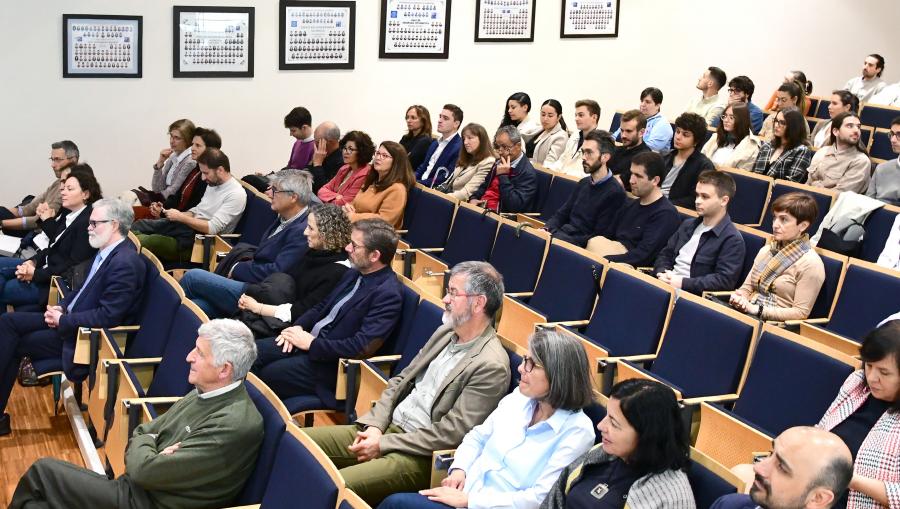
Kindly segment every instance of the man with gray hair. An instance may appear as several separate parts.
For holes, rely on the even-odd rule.
[[[87,377],[88,366],[73,364],[76,334],[79,328],[107,328],[133,323],[141,305],[146,269],[132,242],[128,241],[127,234],[134,217],[131,206],[118,199],[102,199],[93,204],[88,226],[89,243],[97,252],[94,258],[75,267],[72,289],[58,305],[48,306],[46,312],[18,312],[4,314],[0,319],[0,393],[0,435],[10,433],[9,415],[4,413],[17,373],[17,368],[22,357],[27,356],[35,362],[46,359],[61,359],[61,366],[68,379],[74,382],[81,382]]]
[[[87,507],[149,508],[156,507],[220,507],[232,504],[253,470],[263,435],[263,421],[242,382],[257,354],[251,331],[236,320],[212,320],[199,327],[195,348],[186,356],[190,367],[188,379],[196,388],[159,417],[135,429],[126,452],[124,474],[115,480],[69,463],[49,458],[37,460],[22,477],[15,491],[10,508],[28,507],[32,504],[54,508]]]
[[[481,423],[509,390],[510,373],[509,360],[492,325],[494,317],[501,307],[504,289],[501,275],[489,263],[470,261],[457,264],[450,273],[447,293],[443,299],[445,308],[443,322],[407,367],[389,381],[388,386],[370,412],[358,419],[354,425],[317,427],[306,430],[339,468],[348,486],[373,505],[391,493],[419,490],[429,486],[431,451],[455,448],[470,429]]]
[[[313,175],[313,192],[317,193],[319,189],[333,179],[343,164],[343,157],[339,149],[340,145],[341,133],[339,128],[334,122],[326,121],[318,125],[314,131],[315,149],[312,159],[306,169]]]
[[[237,303],[249,283],[260,283],[268,276],[277,272],[286,272],[298,263],[306,253],[308,246],[304,232],[307,227],[309,206],[313,199],[312,186],[313,177],[307,171],[287,170],[291,173],[279,173],[271,178],[267,193],[272,199],[271,208],[278,214],[275,220],[264,233],[258,247],[243,243],[236,245],[217,266],[214,274],[200,268],[189,270],[180,281],[187,298],[192,300],[211,318],[230,316],[237,311]]]
[[[37,229],[38,207],[47,207],[57,213],[61,206],[60,183],[68,176],[69,170],[79,162],[79,150],[75,143],[69,140],[64,140],[51,144],[50,162],[55,178],[43,193],[37,195],[28,203],[11,207],[0,207],[0,225],[4,231],[16,236],[22,236],[19,231]]]
[[[534,202],[537,192],[537,178],[535,170],[523,151],[520,132],[513,126],[505,126],[498,129],[494,138],[494,148],[499,157],[484,182],[472,195],[470,201],[490,210],[502,212],[533,212]]]

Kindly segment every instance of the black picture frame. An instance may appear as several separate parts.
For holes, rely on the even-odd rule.
[[[560,38],[614,38],[618,37],[619,18],[620,6],[620,0],[598,0],[595,2],[588,1],[592,4],[596,3],[601,4],[606,3],[610,8],[614,5],[611,24],[613,28],[612,32],[607,31],[591,30],[587,25],[589,23],[584,23],[582,27],[582,32],[572,31],[570,26],[568,32],[566,22],[573,8],[580,8],[584,2],[583,0],[561,0],[560,29]],[[574,3],[580,4],[577,6],[570,5]]]
[[[482,19],[488,12],[493,10],[493,7],[489,9],[483,7],[485,0],[476,0],[476,10],[475,23],[474,42],[533,42],[536,16],[536,8],[537,0],[508,0],[511,4],[504,6],[507,8],[513,8],[518,5],[527,6],[530,11],[530,29],[527,37],[508,37],[515,34],[500,33],[492,34],[486,32],[503,32],[511,29],[505,27],[498,21],[496,26],[489,27],[485,27],[485,33],[482,33],[482,28],[485,23]]]
[[[418,59],[449,59],[451,9],[452,0],[431,0],[436,4],[444,3],[444,12],[432,11],[418,11],[428,16],[422,16],[423,19],[409,19],[410,15],[404,16],[398,11],[390,10],[391,17],[388,16],[390,7],[398,3],[402,4],[402,0],[381,0],[379,58]],[[428,38],[433,42],[442,41],[442,51],[412,51],[415,45],[421,44],[425,50],[424,45],[429,43],[424,38]],[[421,26],[429,20],[440,20],[442,16],[443,35],[436,33],[438,28],[433,22],[431,27]],[[390,45],[388,42],[388,33],[408,29],[409,33],[397,33],[392,36]],[[397,50],[397,45],[409,45],[410,51]],[[407,27],[403,26],[404,22],[398,19],[402,17],[406,18]],[[401,37],[410,38],[406,40],[396,40]],[[389,28],[388,23],[397,23]],[[424,40],[411,40],[420,37]]]
[[[356,2],[351,0],[279,0],[279,70],[290,70],[355,69],[355,59]],[[308,10],[313,14],[324,14],[316,27],[316,21],[310,22],[310,29],[322,35],[319,43],[310,43],[304,40],[310,34],[300,29],[299,22],[295,25],[295,20],[288,21],[290,8],[297,18],[304,10]],[[328,59],[323,56],[338,54],[338,58]],[[317,47],[323,47],[322,51],[316,51]],[[290,27],[292,34],[286,33]],[[308,58],[303,58],[303,54],[308,54]],[[323,37],[329,40],[322,42]],[[292,47],[297,50],[291,52]]]
[[[63,14],[62,31],[62,54],[63,78],[142,78],[142,51],[143,17],[127,15],[73,14]]]
[[[174,78],[253,78],[254,71],[255,7],[185,6],[175,5],[173,9],[173,22],[172,26],[173,50],[172,61]],[[191,13],[210,14],[239,15],[246,18],[246,30],[240,30],[244,19],[234,20],[239,24],[236,30],[229,32],[230,25],[224,30],[216,31],[214,26],[205,31],[209,37],[195,48],[185,48],[186,34],[191,33],[184,30],[182,15]],[[209,44],[209,39],[213,39],[213,44]],[[209,62],[199,62],[207,58]],[[207,52],[206,56],[200,53]]]

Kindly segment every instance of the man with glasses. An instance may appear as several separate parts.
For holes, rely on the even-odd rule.
[[[0,397],[0,413],[5,409],[14,382],[21,357],[28,356],[34,361],[61,357],[61,364],[67,378],[77,384],[87,377],[87,366],[74,364],[75,337],[79,328],[108,328],[132,323],[141,304],[141,297],[146,275],[144,265],[131,242],[127,241],[127,235],[134,217],[132,207],[117,199],[102,199],[93,204],[88,226],[89,244],[98,251],[93,259],[80,266],[76,274],[86,274],[82,281],[72,281],[73,290],[57,306],[48,306],[46,312],[18,312],[4,314],[0,319]],[[10,434],[10,416],[4,413],[0,417],[0,435]]]
[[[632,160],[637,154],[652,151],[643,141],[647,123],[646,118],[639,110],[629,110],[622,114],[619,131],[621,140],[621,146],[617,147],[608,163],[608,167],[619,183],[623,186],[625,190],[631,192],[630,171]]]
[[[392,378],[371,411],[357,419],[354,425],[307,428],[308,435],[318,443],[340,470],[347,485],[373,506],[389,494],[428,488],[432,451],[456,448],[470,429],[482,422],[509,390],[510,376],[509,359],[491,323],[502,305],[503,287],[502,277],[489,263],[470,261],[456,264],[451,271],[443,303],[445,308],[443,322],[406,368]]]
[[[0,224],[4,233],[16,236],[23,236],[25,231],[35,229],[37,225],[38,216],[37,212],[39,207],[52,209],[56,214],[61,206],[60,184],[68,175],[71,168],[78,164],[79,158],[79,150],[75,143],[69,140],[63,140],[52,144],[49,159],[55,178],[43,193],[37,195],[28,203],[10,207],[0,207]]]
[[[214,274],[202,269],[190,269],[180,281],[186,297],[194,301],[210,318],[231,317],[237,310],[237,303],[249,283],[260,283],[268,276],[277,272],[286,272],[299,262],[307,250],[306,230],[309,206],[314,196],[311,189],[312,177],[307,171],[291,170],[297,173],[272,176],[267,193],[272,199],[271,208],[278,216],[264,233],[258,247],[242,243],[235,246],[217,266]]]
[[[749,77],[745,76],[737,76],[728,81],[728,103],[735,103],[737,102],[746,104],[749,111],[751,123],[751,129],[754,134],[758,134],[764,122],[764,115],[761,109],[752,102],[752,96],[755,90],[755,85]],[[710,125],[712,127],[717,127],[721,121],[721,117],[716,117]]]
[[[454,170],[459,156],[462,140],[459,131],[463,117],[463,110],[454,104],[445,104],[438,118],[437,128],[440,138],[432,141],[422,163],[415,169],[416,179],[419,183],[428,187],[434,187],[444,182]]]
[[[547,169],[579,177],[583,175],[581,148],[586,134],[597,129],[601,108],[596,101],[589,99],[583,99],[576,102],[574,115],[577,132],[571,134],[563,152],[557,160],[547,165]]]
[[[534,169],[524,152],[520,132],[513,126],[505,126],[498,129],[494,138],[494,148],[498,155],[498,159],[483,183],[472,195],[470,202],[496,212],[533,212],[533,204],[537,191],[537,177]]]
[[[891,204],[900,205],[900,158],[895,158],[878,165],[871,179],[866,195]],[[895,154],[900,154],[900,116],[892,118],[890,129],[890,140],[892,149]]]
[[[830,138],[829,144],[818,150],[812,158],[808,171],[807,184],[816,187],[831,189],[842,192],[849,191],[862,194],[866,192],[869,184],[871,165],[869,158],[859,145],[861,130],[860,120],[856,113],[841,112],[832,119]]]

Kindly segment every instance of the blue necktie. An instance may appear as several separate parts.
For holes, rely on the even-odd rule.
[[[74,297],[71,303],[67,307],[67,311],[71,312],[74,306],[81,294],[83,292],[98,270],[103,260],[102,254],[98,251],[90,270],[88,275],[84,283]]]
[[[359,276],[356,281],[354,286],[345,296],[335,303],[328,314],[316,323],[310,333],[315,338],[317,338],[322,329],[331,324],[334,320],[342,307],[355,293],[359,287],[362,280],[362,276]]]

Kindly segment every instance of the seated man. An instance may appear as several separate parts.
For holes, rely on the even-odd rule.
[[[878,165],[869,183],[869,187],[866,193],[867,196],[895,205],[900,205],[900,158],[894,158]],[[896,154],[900,154],[900,116],[891,120],[890,133],[890,140],[892,151]]]
[[[556,238],[566,241],[581,247],[585,247],[589,239],[597,236],[608,235],[616,213],[622,205],[625,199],[624,191],[607,168],[607,164],[615,148],[615,143],[609,132],[596,130],[586,135],[582,148],[583,170],[588,176],[580,180],[569,198],[547,222],[544,228]]]
[[[884,88],[886,84],[882,78],[885,62],[884,58],[878,54],[870,54],[864,60],[864,64],[861,75],[849,79],[842,89],[847,90],[858,97],[861,103],[869,102],[870,98],[874,96]]]
[[[831,432],[811,427],[794,427],[786,430],[774,439],[772,454],[752,466],[754,481],[748,494],[731,494],[723,496],[713,503],[710,509],[754,509],[762,507],[768,509],[828,509],[839,500],[848,487],[853,474],[853,460],[849,449],[839,437]]]
[[[624,252],[620,250],[616,253],[604,254],[609,261],[624,263],[637,267],[652,265],[658,254],[678,228],[680,221],[677,209],[662,195],[660,184],[666,169],[661,156],[650,151],[634,156],[631,165],[630,176],[632,193],[638,198],[628,202],[618,213],[610,232],[609,240],[616,241]],[[590,242],[588,249],[592,251]]]
[[[860,120],[856,113],[841,112],[832,119],[830,142],[824,147],[816,151],[812,158],[808,171],[807,184],[812,186],[835,190],[840,192],[849,191],[861,194],[865,193],[869,185],[871,162],[867,155],[859,145],[861,130]]]
[[[754,134],[758,134],[764,122],[764,115],[761,109],[752,102],[752,96],[755,90],[755,86],[752,80],[746,76],[738,76],[731,79],[728,83],[728,97],[729,103],[742,103],[746,104],[749,111],[751,123],[751,129]],[[712,127],[717,127],[721,121],[721,117],[716,117],[710,125]]]
[[[622,114],[619,131],[621,140],[621,146],[617,146],[608,164],[610,170],[626,191],[631,192],[630,171],[632,159],[637,155],[651,150],[643,140],[647,125],[646,118],[639,110],[629,110]]]
[[[163,209],[163,219],[143,220],[134,223],[133,228],[142,245],[164,261],[179,261],[190,257],[195,234],[212,234],[231,233],[237,224],[246,206],[247,195],[238,180],[231,175],[228,157],[220,149],[208,148],[197,159],[202,178],[207,184],[207,188],[199,204],[185,212],[174,209]]]
[[[441,137],[433,141],[429,147],[424,160],[419,167],[415,169],[417,182],[427,187],[434,187],[444,182],[455,169],[462,144],[462,140],[459,131],[463,117],[463,111],[457,106],[453,104],[445,104],[438,118],[437,130]]]
[[[130,206],[117,199],[103,199],[94,203],[88,226],[90,245],[98,251],[91,264],[83,283],[56,306],[48,306],[46,312],[19,312],[3,314],[0,320],[0,412],[5,410],[21,358],[26,355],[34,361],[50,358],[60,358],[67,378],[75,382],[82,382],[87,374],[87,366],[73,364],[76,334],[80,327],[95,328],[107,328],[132,323],[140,305],[146,270],[132,243],[126,238],[133,219],[133,210]],[[10,415],[3,413],[0,417],[0,435],[10,434]]]
[[[646,119],[646,128],[643,136],[643,140],[651,150],[658,152],[663,152],[668,151],[671,147],[673,132],[671,125],[661,113],[661,104],[663,100],[663,94],[660,89],[653,87],[648,87],[641,92],[639,109]],[[618,129],[613,133],[613,137],[619,141],[622,129]]]
[[[505,126],[498,129],[494,137],[494,148],[499,157],[482,185],[473,194],[469,201],[496,212],[533,212],[534,200],[537,193],[537,177],[534,168],[524,153],[521,135],[514,126]]]
[[[391,226],[382,219],[364,219],[353,223],[350,242],[346,247],[351,267],[325,299],[307,311],[277,337],[257,340],[259,355],[252,369],[281,399],[302,395],[317,395],[329,407],[336,406],[335,394],[337,366],[339,358],[363,358],[372,356],[390,334],[399,320],[401,311],[401,286],[390,264],[395,253],[399,237]]]
[[[503,288],[502,277],[489,263],[470,261],[453,266],[448,282],[448,291],[443,299],[446,309],[443,322],[407,367],[388,382],[388,386],[370,412],[359,418],[354,425],[307,428],[307,432],[322,448],[340,470],[347,485],[373,506],[389,494],[428,488],[432,451],[455,448],[470,429],[481,423],[508,391],[510,374],[508,357],[491,324],[502,303]]]
[[[265,232],[258,248],[239,243],[217,267],[215,274],[202,269],[190,269],[180,281],[187,297],[192,300],[211,318],[230,316],[237,311],[237,303],[248,283],[258,283],[275,272],[286,272],[296,265],[307,251],[307,240],[304,232],[307,227],[308,207],[312,199],[312,177],[306,170],[283,176],[275,175],[270,181],[269,193],[272,199],[271,207],[278,215],[273,223]]]
[[[731,221],[727,211],[728,204],[736,192],[736,185],[732,177],[727,173],[711,170],[703,172],[697,180],[695,204],[699,217],[686,219],[657,257],[653,272],[662,281],[676,288],[700,295],[705,291],[730,291],[737,287],[745,255],[745,247],[742,236]]]
[[[75,465],[51,458],[37,460],[22,477],[15,491],[10,507],[86,508],[219,507],[231,505],[255,467],[257,454],[263,438],[263,421],[242,382],[256,354],[251,332],[245,325],[234,320],[214,320],[199,326],[195,349],[185,359],[191,365],[187,380],[197,388],[175,403],[167,412],[135,429],[125,455],[126,472],[115,480]]]
[[[702,154],[700,148],[704,142],[707,129],[704,119],[698,115],[691,113],[684,113],[675,120],[674,149],[666,155],[664,160],[667,172],[662,183],[662,192],[674,205],[694,209],[694,192],[698,175],[707,170],[714,170],[715,166],[709,158]]]
[[[596,101],[589,99],[583,99],[575,102],[575,121],[577,132],[571,134],[563,152],[557,160],[547,165],[547,169],[579,177],[583,176],[582,156],[580,150],[586,135],[597,128],[601,111],[600,105]]]
[[[319,189],[333,179],[337,172],[343,164],[343,157],[340,150],[340,143],[341,135],[340,130],[334,122],[327,121],[318,125],[314,132],[315,149],[310,164],[305,168],[313,175],[313,193],[317,193]]]
[[[698,81],[696,87],[701,93],[701,97],[696,97],[689,102],[685,112],[694,113],[704,118],[709,126],[722,114],[726,104],[719,96],[720,89],[724,86],[727,80],[725,72],[718,67],[712,66],[706,70]]]

